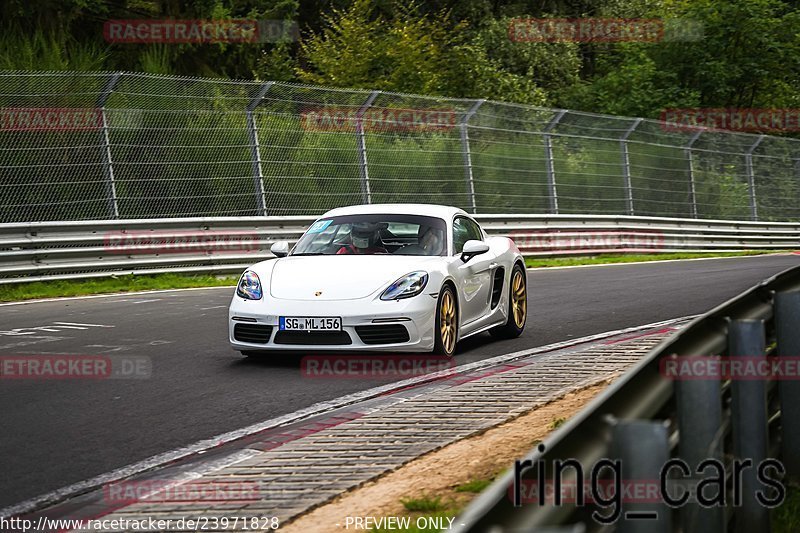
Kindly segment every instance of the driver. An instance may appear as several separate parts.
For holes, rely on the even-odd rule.
[[[353,224],[351,231],[351,243],[343,246],[337,251],[337,255],[342,254],[368,254],[389,253],[382,244],[380,236],[380,230],[386,228],[386,224],[360,222]]]
[[[441,254],[444,241],[443,237],[443,233],[441,229],[424,225],[419,227],[418,238],[418,242],[424,251],[424,255],[433,256]]]

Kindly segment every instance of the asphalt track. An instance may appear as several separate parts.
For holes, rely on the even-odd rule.
[[[0,379],[0,508],[191,443],[392,380],[308,378],[301,370],[301,354],[255,362],[241,357],[227,346],[227,306],[233,289],[220,288],[82,299],[61,300],[0,307],[0,356],[67,354],[144,357],[152,364],[152,373],[147,379],[67,380]],[[700,313],[709,309],[771,275],[800,263],[799,255],[755,257],[528,271],[529,305],[528,327],[519,339],[499,342],[484,333],[461,344],[455,362],[462,364],[502,354],[606,331]]]

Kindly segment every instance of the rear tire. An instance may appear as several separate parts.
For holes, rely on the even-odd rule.
[[[458,318],[456,298],[453,288],[449,285],[445,285],[440,293],[437,305],[434,332],[435,343],[433,353],[439,355],[450,357],[454,355],[458,336]]]
[[[511,339],[520,336],[524,329],[527,317],[527,292],[525,270],[517,263],[512,270],[509,284],[508,315],[506,324],[491,329],[490,334],[497,338]]]

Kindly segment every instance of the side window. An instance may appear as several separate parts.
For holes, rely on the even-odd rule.
[[[468,240],[476,240],[483,241],[483,235],[481,230],[479,226],[473,221],[469,219],[464,219],[464,221],[467,226],[469,230],[469,235]]]
[[[460,217],[454,219],[453,226],[453,240],[454,254],[460,254],[466,241],[468,240],[468,230],[464,222],[466,220]]]
[[[469,240],[483,240],[483,236],[481,231],[477,224],[471,220],[463,217],[458,217],[454,219],[453,226],[453,234],[454,254],[460,254],[463,250],[464,243]]]

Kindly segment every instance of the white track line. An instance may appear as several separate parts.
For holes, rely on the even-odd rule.
[[[223,289],[232,290],[236,287],[232,285],[230,286],[198,287],[174,289],[150,290],[146,291],[124,292],[113,293],[94,295],[48,298],[27,300],[12,302],[0,303],[0,306],[8,306],[41,303],[75,300],[104,298],[141,295],[188,291],[208,290]]]
[[[204,440],[185,447],[153,456],[144,460],[96,477],[64,487],[15,505],[0,509],[0,518],[31,512],[92,490],[109,483],[156,468],[163,465],[261,431],[293,423],[337,409],[380,396],[394,390],[433,381],[454,375],[466,373],[502,364],[533,355],[548,352],[623,334],[667,326],[693,317],[680,317],[663,321],[601,333],[510,353],[436,372],[376,387],[328,401],[317,403],[307,408]]]

